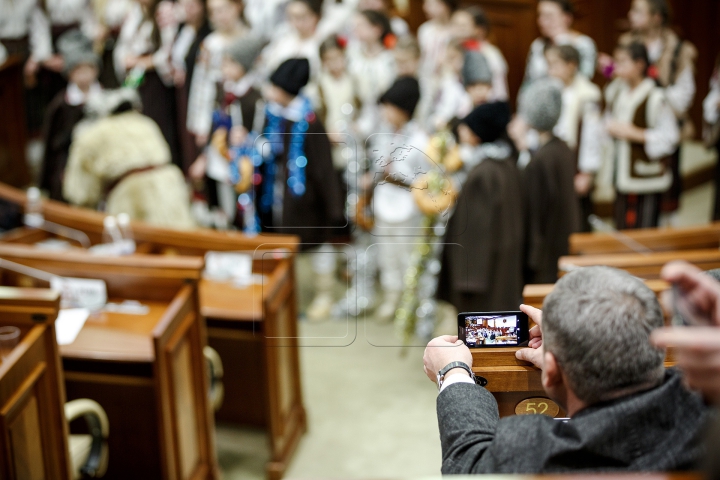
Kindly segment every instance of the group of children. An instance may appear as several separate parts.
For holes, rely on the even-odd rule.
[[[219,228],[238,228],[249,234],[271,232],[299,234],[304,251],[315,251],[316,296],[307,312],[311,318],[325,318],[333,308],[334,243],[355,243],[358,257],[351,264],[357,278],[379,278],[383,298],[375,302],[373,286],[353,283],[355,304],[345,306],[352,314],[375,305],[377,317],[392,318],[408,280],[408,243],[416,242],[425,220],[442,223],[436,296],[463,311],[512,309],[520,302],[523,284],[555,282],[558,257],[567,253],[569,234],[586,228],[594,196],[615,195],[615,224],[619,229],[658,225],[661,213],[677,208],[678,150],[695,90],[693,74],[694,48],[671,32],[666,0],[634,0],[629,16],[632,31],[622,37],[613,56],[597,54],[593,40],[572,30],[573,6],[571,0],[538,0],[538,23],[542,36],[531,45],[516,115],[510,118],[506,63],[500,50],[488,40],[490,25],[481,7],[458,8],[456,0],[425,0],[422,7],[429,20],[419,28],[416,41],[403,21],[384,0],[359,0],[358,4],[315,0],[264,1],[220,0],[136,1],[107,0],[105,10],[126,8],[125,21],[113,33],[107,27],[91,41],[76,29],[57,37],[57,53],[63,57],[67,85],[48,109],[43,184],[53,198],[91,205],[106,202],[110,212],[125,182],[163,173],[168,178],[171,200],[131,194],[149,204],[132,206],[135,216],[175,227],[191,226],[189,202],[177,202],[183,174],[195,191],[194,222]],[[92,97],[113,97],[98,81],[105,69],[98,53],[98,39],[116,38],[112,59],[116,80],[138,92],[93,114],[98,123],[143,114],[156,122],[147,134],[164,141],[164,148],[133,142],[136,163],[101,150],[113,144],[113,123],[94,130],[92,142],[82,140],[77,128]],[[446,178],[453,188],[454,203],[433,213],[417,204],[417,190],[426,190],[433,171]],[[604,92],[592,82],[596,66],[611,79]],[[142,214],[169,200],[179,213]],[[41,61],[47,52],[25,49],[29,61]],[[37,22],[42,12],[29,8],[25,23]],[[79,185],[93,185],[93,195],[78,194]],[[94,154],[108,160],[89,167]],[[103,181],[86,182],[92,174]],[[0,21],[0,44],[5,42]]]

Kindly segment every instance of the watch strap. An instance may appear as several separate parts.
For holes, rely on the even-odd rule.
[[[438,372],[437,377],[437,382],[438,390],[440,390],[444,381],[445,375],[451,370],[457,368],[461,368],[468,372],[473,381],[477,381],[476,380],[475,376],[470,367],[465,362],[455,361],[450,363],[444,367]]]

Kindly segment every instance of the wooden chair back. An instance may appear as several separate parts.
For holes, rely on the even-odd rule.
[[[56,341],[54,324],[59,308],[59,293],[46,289],[29,289],[0,287],[0,326],[16,326],[22,331],[20,342],[0,365],[0,478],[24,480],[47,479],[72,479],[68,447],[68,428],[64,414],[65,392],[62,370]]]

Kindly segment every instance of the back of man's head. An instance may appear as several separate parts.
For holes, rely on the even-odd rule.
[[[661,381],[664,374],[664,352],[650,345],[649,336],[652,330],[663,326],[663,313],[655,294],[640,280],[623,271],[608,267],[597,266],[577,269],[562,277],[545,300],[543,308],[543,344],[546,351],[554,355],[575,395],[586,404],[590,404],[613,398],[624,392],[634,391],[643,386],[650,388]]]

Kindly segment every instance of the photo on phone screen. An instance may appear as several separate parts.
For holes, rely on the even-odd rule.
[[[459,338],[470,348],[528,346],[528,316],[521,311],[515,312],[462,313],[458,315]]]

